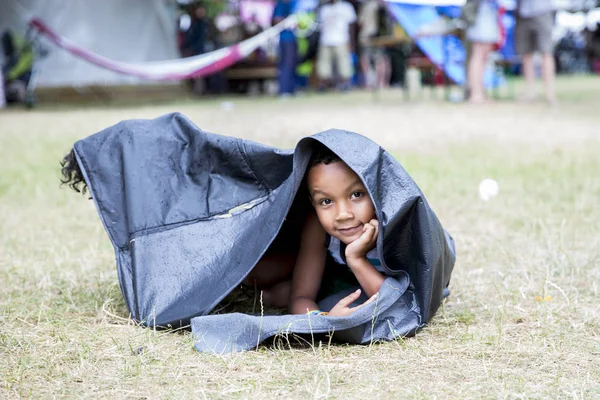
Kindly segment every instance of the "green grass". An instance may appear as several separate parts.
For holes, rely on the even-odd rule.
[[[385,92],[377,102],[368,94],[314,96],[282,102],[271,99],[236,99],[234,112],[222,111],[218,102],[203,101],[121,107],[42,107],[32,112],[10,110],[0,113],[0,398],[126,398],[436,398],[598,398],[600,394],[600,184],[600,78],[578,77],[559,81],[559,106],[551,109],[542,104],[523,105],[504,100],[492,106],[474,108],[430,100],[407,103],[396,92]],[[393,153],[411,174],[456,242],[458,257],[451,284],[452,294],[426,328],[413,338],[366,346],[329,345],[295,346],[283,341],[242,354],[219,356],[197,353],[188,332],[162,332],[136,327],[129,319],[118,286],[113,252],[91,201],[58,186],[58,161],[76,140],[126,118],[149,118],[178,109],[209,131],[290,147],[302,136],[333,126],[365,133]],[[500,194],[486,203],[478,199],[477,186],[485,176],[499,181]]]

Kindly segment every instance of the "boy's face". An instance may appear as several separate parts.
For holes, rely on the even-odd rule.
[[[349,244],[360,237],[363,232],[363,225],[375,218],[375,210],[367,191],[359,177],[342,161],[336,161],[329,164],[321,163],[311,168],[307,175],[307,184],[312,203],[321,224],[326,232],[344,243]]]

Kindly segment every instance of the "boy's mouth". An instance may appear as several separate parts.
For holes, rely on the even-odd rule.
[[[362,231],[362,224],[360,224],[353,227],[345,228],[339,228],[337,229],[342,235],[347,236],[352,236]]]

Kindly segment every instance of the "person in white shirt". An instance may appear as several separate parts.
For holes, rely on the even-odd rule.
[[[357,18],[356,13],[352,5],[343,0],[331,0],[321,7],[318,18],[320,25],[320,38],[317,59],[317,74],[323,84],[329,84],[333,79],[333,67],[335,62],[335,68],[343,86],[347,87],[349,79],[353,76],[353,67],[351,57],[352,43],[351,34]]]

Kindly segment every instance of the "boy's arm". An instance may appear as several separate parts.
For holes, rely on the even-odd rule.
[[[302,232],[300,247],[293,274],[289,311],[293,314],[304,314],[310,310],[317,310],[318,306],[315,300],[320,287],[325,265],[326,256],[325,241],[325,232],[319,222],[315,213],[311,212],[308,217]]]
[[[365,256],[354,260],[347,259],[348,265],[354,274],[356,278],[368,297],[372,296],[379,292],[381,286],[385,279],[381,273],[376,269],[373,266]]]
[[[349,267],[351,269],[367,296],[371,297],[377,293],[385,279],[380,272],[376,270],[366,257],[366,253],[376,245],[378,234],[378,220],[372,220],[365,225],[363,235],[350,244],[346,249],[346,260]]]

